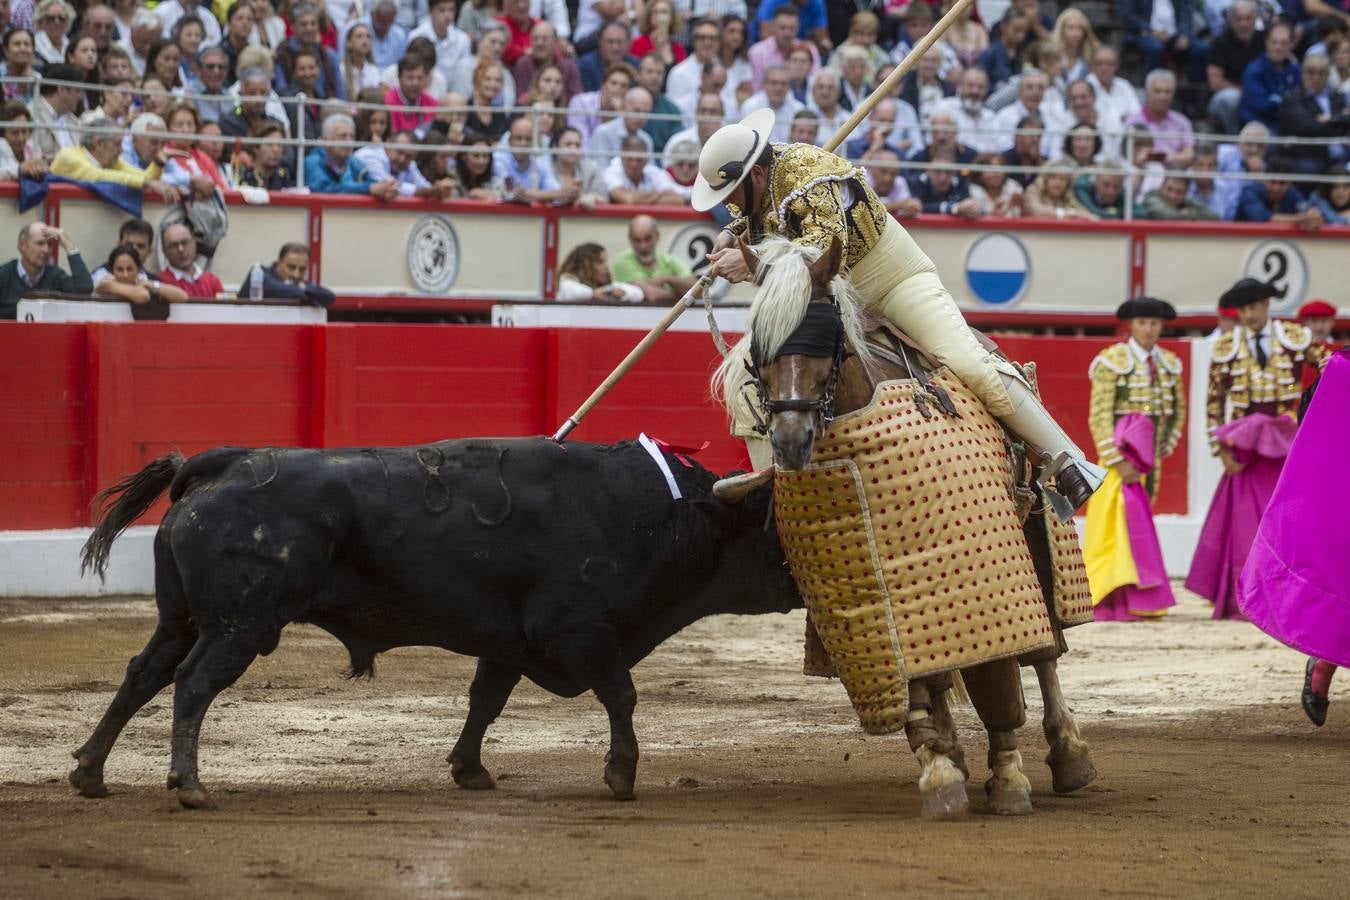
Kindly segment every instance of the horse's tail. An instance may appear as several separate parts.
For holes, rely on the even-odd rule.
[[[146,511],[169,486],[184,464],[184,457],[176,452],[158,457],[137,473],[128,475],[98,494],[92,501],[97,524],[81,551],[81,575],[91,569],[104,579],[113,541],[133,522]]]

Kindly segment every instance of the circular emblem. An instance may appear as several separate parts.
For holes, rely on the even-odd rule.
[[[694,274],[698,274],[709,265],[706,255],[711,251],[719,230],[713,223],[694,223],[686,226],[675,232],[668,245],[667,253],[685,263]]]
[[[417,220],[410,232],[407,245],[407,266],[412,282],[419,291],[426,293],[445,293],[457,279],[460,257],[460,250],[457,235],[448,218],[438,215],[427,215]]]
[[[981,236],[970,246],[965,263],[966,278],[970,292],[979,300],[993,305],[1013,304],[1023,297],[1030,282],[1030,259],[1025,247],[1017,237],[1005,232],[995,232]]]
[[[1292,311],[1305,297],[1308,284],[1308,271],[1305,258],[1295,244],[1287,240],[1273,239],[1258,242],[1248,254],[1242,274],[1272,284],[1276,292],[1271,305],[1272,312],[1281,313]]]

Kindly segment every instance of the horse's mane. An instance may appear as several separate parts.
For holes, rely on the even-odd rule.
[[[812,281],[809,266],[821,256],[817,247],[798,245],[780,236],[769,236],[754,248],[762,266],[769,267],[749,310],[746,332],[732,348],[711,377],[712,395],[723,404],[734,421],[737,417],[737,405],[743,402],[751,376],[745,364],[751,360],[751,346],[757,348],[762,363],[773,359],[805,317],[811,294]],[[874,374],[873,359],[865,338],[859,301],[849,282],[841,276],[835,276],[831,286],[840,310],[847,342],[869,374]]]

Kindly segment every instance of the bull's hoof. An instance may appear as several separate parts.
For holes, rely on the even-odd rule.
[[[967,797],[964,782],[952,781],[930,792],[922,794],[921,816],[926,819],[935,820],[955,818],[963,815],[969,810],[969,801]]]
[[[1087,786],[1098,777],[1086,745],[1076,750],[1063,742],[1052,746],[1046,758],[1046,762],[1052,773],[1052,790],[1058,794],[1068,794]]]
[[[993,815],[1014,816],[1025,816],[1033,813],[1029,788],[1024,785],[1011,785],[996,777],[991,777],[985,784],[987,802],[985,812]]]
[[[487,769],[480,764],[467,764],[457,759],[451,758],[452,776],[457,784],[464,789],[481,791],[496,789],[496,781]]]
[[[76,768],[71,771],[68,777],[71,784],[82,796],[90,798],[102,798],[108,796],[108,790],[104,782],[101,765],[95,765],[90,757],[81,755],[77,752],[72,755],[76,758],[78,764]]]
[[[624,768],[610,762],[604,769],[604,780],[612,792],[614,800],[629,801],[635,800],[634,786],[635,782],[635,768]]]
[[[205,788],[200,786],[189,788],[180,788],[177,793],[179,802],[185,809],[195,809],[212,810],[216,809],[216,805]]]

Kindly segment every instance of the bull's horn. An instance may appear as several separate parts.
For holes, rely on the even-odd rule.
[[[772,466],[758,471],[741,474],[720,479],[713,485],[713,494],[717,499],[731,503],[738,502],[755,489],[772,481],[775,472]]]

